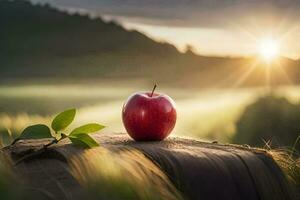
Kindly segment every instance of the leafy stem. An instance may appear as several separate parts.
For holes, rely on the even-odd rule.
[[[61,139],[59,140],[55,139],[53,140],[49,143],[45,145],[44,144],[44,148],[46,148],[54,144],[58,143]]]
[[[105,126],[95,123],[91,123],[78,127],[74,129],[68,134],[62,133],[73,121],[75,117],[76,113],[76,109],[70,109],[65,111],[64,111],[55,116],[55,117],[52,121],[51,125],[51,129],[46,125],[42,124],[38,124],[29,126],[23,130],[19,137],[14,140],[11,145],[13,145],[20,140],[37,139],[52,138],[52,141],[45,145],[40,149],[32,153],[25,156],[15,163],[16,164],[35,155],[37,155],[45,151],[49,146],[53,145],[66,138],[68,138],[74,145],[78,145],[84,147],[90,148],[94,147],[99,146],[98,142],[88,134],[93,133],[105,128]]]

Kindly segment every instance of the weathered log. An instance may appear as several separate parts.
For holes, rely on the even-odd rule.
[[[21,158],[29,154],[33,155],[21,161],[14,166],[15,171],[38,193],[45,197],[55,199],[92,199],[93,195],[84,188],[94,178],[99,179],[96,185],[89,184],[101,192],[102,199],[118,199],[118,197],[104,185],[111,180],[105,178],[107,174],[113,174],[110,168],[117,168],[119,180],[123,178],[132,184],[137,186],[141,193],[151,192],[156,193],[158,199],[227,199],[236,200],[240,199],[247,200],[291,200],[298,199],[296,192],[272,157],[265,151],[248,147],[199,142],[195,140],[171,137],[161,142],[135,142],[124,134],[95,134],[94,136],[100,143],[101,147],[89,150],[76,147],[66,140],[34,156],[32,152],[37,151],[47,140],[33,140],[21,141],[5,150],[15,163]],[[137,200],[148,196],[142,196],[145,194],[134,194]],[[149,191],[146,187],[150,187]]]

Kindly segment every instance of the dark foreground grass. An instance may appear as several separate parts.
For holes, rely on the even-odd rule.
[[[16,174],[13,169],[13,165],[11,159],[6,156],[5,155],[5,154],[0,153],[0,199],[3,200],[28,200],[33,198],[33,196],[31,196],[30,187],[27,187],[21,179]]]
[[[161,199],[176,200],[183,199],[180,193],[173,185],[168,178],[157,166],[138,151],[124,149],[122,152],[116,153],[110,152],[103,148],[98,148],[86,151],[79,156],[71,156],[70,161],[71,171],[75,178],[97,199],[109,199],[113,200],[126,199],[135,199],[150,200],[155,199],[159,200]]]
[[[248,174],[239,174],[239,169],[233,168],[239,160],[236,155],[249,157],[254,163],[249,170],[253,172],[251,176],[260,188],[256,188],[262,200],[271,196],[270,191],[286,195],[290,199],[298,199],[292,193],[300,190],[300,170],[299,159],[293,157],[289,152],[281,150],[250,149],[242,146],[223,145],[204,143],[183,139],[170,139],[161,143],[135,143],[123,137],[111,136],[107,139],[101,135],[102,147],[86,150],[75,147],[67,142],[56,146],[40,157],[34,157],[28,162],[23,162],[15,166],[5,154],[1,153],[0,174],[0,199],[26,199],[26,197],[37,197],[41,199],[53,199],[60,197],[71,199],[137,199],[145,200],[156,199],[166,199],[170,200],[185,199],[191,199],[188,193],[195,193],[195,196],[202,196],[205,188],[216,192],[208,194],[214,199],[218,193],[230,194],[223,192],[222,188],[227,189],[229,185],[222,184],[223,180],[214,179],[218,177],[229,177],[231,181],[226,182],[234,187],[233,180],[238,181],[241,185],[236,189],[241,192],[243,188],[248,191],[247,196],[251,196],[252,185],[241,179]],[[31,149],[41,144],[35,141],[27,144]],[[16,153],[24,154],[28,149],[21,150],[18,146]],[[281,178],[280,169],[285,173],[281,174],[287,178],[288,182]],[[216,186],[213,188],[206,188],[211,183]],[[273,158],[281,169],[274,163]],[[254,151],[254,158],[250,155]],[[228,172],[234,169],[233,174]],[[276,198],[281,199],[282,195]],[[270,183],[268,185],[262,183]]]
[[[128,150],[124,149],[120,152],[113,152],[101,147],[86,150],[76,147],[71,151],[59,150],[64,156],[66,162],[57,162],[56,159],[61,160],[60,156],[54,155],[55,160],[50,160],[50,162],[44,163],[47,159],[35,159],[33,156],[29,163],[25,162],[16,165],[6,153],[2,146],[0,161],[0,200],[42,199],[55,199],[59,198],[68,199],[102,199],[119,200],[123,199],[138,200],[182,200],[183,196],[181,194],[170,181],[163,171],[144,155],[136,150]],[[73,154],[75,149],[79,151],[77,155]],[[53,156],[50,148],[49,158]],[[48,152],[46,152],[44,157],[48,157]],[[72,177],[65,175],[69,173]]]

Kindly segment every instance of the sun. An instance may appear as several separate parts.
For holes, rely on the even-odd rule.
[[[278,56],[279,50],[279,43],[275,40],[271,38],[268,38],[261,40],[259,47],[259,49],[258,49],[261,56],[264,60],[269,62],[273,60]]]

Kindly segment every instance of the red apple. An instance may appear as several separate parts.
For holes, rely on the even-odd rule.
[[[125,104],[124,103],[122,114],[123,123],[128,133],[134,140],[139,141],[158,141],[162,140],[168,136],[171,132],[175,126],[176,120],[177,115],[174,101],[168,96],[164,94],[154,93],[156,86],[156,84],[151,92],[142,92],[136,93],[130,96]]]

